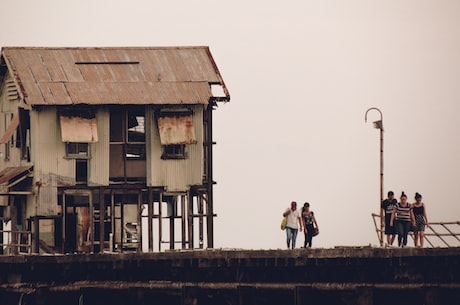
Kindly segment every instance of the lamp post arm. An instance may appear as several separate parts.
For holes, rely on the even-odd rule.
[[[367,122],[367,115],[369,111],[374,110],[378,111],[380,115],[380,120],[382,123],[381,128],[380,128],[383,132],[383,115],[380,109],[379,109],[375,107],[372,107],[368,109],[367,110],[365,114],[365,122]]]

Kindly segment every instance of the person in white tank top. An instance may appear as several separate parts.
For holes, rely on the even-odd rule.
[[[296,245],[296,239],[299,228],[300,227],[301,232],[302,230],[302,225],[301,214],[299,210],[297,208],[297,203],[294,201],[291,202],[291,207],[286,210],[283,214],[283,217],[287,217],[286,232],[287,243],[287,247],[288,249],[292,247],[292,249],[294,249]]]

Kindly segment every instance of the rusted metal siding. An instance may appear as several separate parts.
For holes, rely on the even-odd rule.
[[[60,127],[62,139],[63,142],[93,143],[97,142],[98,140],[97,123],[95,118],[88,119],[77,116],[68,116],[60,115]],[[1,138],[0,141],[1,144]]]
[[[179,144],[196,144],[195,127],[193,123],[193,117],[191,114],[184,116],[165,116],[157,118],[157,123],[159,127],[160,137],[160,141],[162,145]]]
[[[181,160],[161,160],[162,148],[160,141],[158,126],[152,111],[149,111],[149,117],[152,122],[149,135],[150,143],[147,148],[150,156],[150,160],[148,160],[147,178],[150,186],[164,186],[167,191],[176,192],[183,192],[188,191],[191,185],[198,185],[202,184],[203,172],[203,106],[196,105],[193,109],[193,121],[195,129],[197,143],[193,144],[187,145],[187,159]]]
[[[212,57],[208,47],[174,47],[152,48],[14,48],[8,47],[2,49],[2,53],[10,70],[14,73],[14,78],[29,105],[60,105],[84,103],[89,104],[207,104],[212,95],[210,84],[221,84],[229,99],[228,92]]]
[[[55,107],[49,107],[45,110],[31,112],[31,129],[32,145],[31,158],[34,165],[34,184],[37,188],[36,190],[38,198],[36,211],[30,211],[35,213],[27,216],[39,215],[44,216],[56,215],[59,210],[57,203],[57,186],[75,185],[75,159],[65,159],[65,143],[62,142],[57,113]]]
[[[96,115],[98,134],[98,142],[90,144],[91,150],[91,158],[89,161],[89,173],[88,186],[107,186],[109,183],[109,149],[110,133],[109,129],[110,123],[110,114],[109,109],[104,107],[97,110]]]

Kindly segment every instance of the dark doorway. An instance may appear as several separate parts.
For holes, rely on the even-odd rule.
[[[63,227],[63,236],[64,253],[71,253],[75,252],[86,253],[93,251],[94,236],[92,226],[93,228],[93,220],[91,216],[93,211],[93,208],[91,192],[85,191],[64,191],[63,207],[64,215],[62,227]]]

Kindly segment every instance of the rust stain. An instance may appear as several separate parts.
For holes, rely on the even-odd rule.
[[[193,144],[197,143],[193,121],[192,115],[185,116],[162,116],[158,118],[158,124],[160,136],[160,140],[162,145],[178,144]]]
[[[98,141],[97,128],[96,118],[89,119],[75,116],[76,117],[70,117],[61,115],[60,117],[62,141],[65,142],[88,143],[93,143]]]

